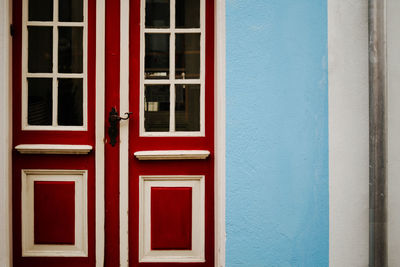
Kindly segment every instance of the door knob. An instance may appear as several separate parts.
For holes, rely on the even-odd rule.
[[[110,144],[114,147],[116,143],[116,141],[118,134],[118,122],[121,120],[127,120],[129,119],[132,112],[127,112],[125,113],[126,117],[122,117],[118,116],[118,112],[117,111],[113,106],[110,112],[108,120],[109,120],[110,125],[108,129],[108,132],[110,140]]]

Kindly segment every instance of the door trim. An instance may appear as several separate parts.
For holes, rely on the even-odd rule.
[[[105,121],[104,123],[105,113],[105,0],[97,0],[96,3],[96,103],[95,144],[96,144],[95,151],[95,202],[96,200],[95,207],[96,218],[95,222],[96,246],[96,267],[104,267],[105,230],[104,226],[105,222],[105,205],[104,201],[105,193],[104,185],[105,173],[104,165],[105,161],[104,137]]]
[[[0,236],[6,237],[4,242],[0,242],[0,266],[11,266],[12,254],[12,201],[11,178],[12,170],[11,166],[12,136],[12,114],[11,110],[12,106],[11,94],[12,90],[12,41],[9,32],[12,21],[12,0],[0,0],[0,58],[9,59],[0,65],[0,117],[0,136],[2,136],[0,143],[0,178],[0,210]]]
[[[226,0],[215,0],[215,74],[215,83],[214,87],[215,97],[215,125],[214,129],[215,131],[215,182],[214,186],[215,194],[215,252],[215,267],[221,267],[225,266],[226,233],[225,222],[225,217],[226,199],[225,195],[226,183],[226,167],[225,163],[226,157],[226,97],[225,95],[226,85],[226,19],[225,6]]]
[[[129,221],[128,217],[129,203],[129,170],[128,166],[129,158],[129,120],[124,121],[121,119],[119,133],[120,131],[120,168],[120,177],[119,181],[120,191],[120,252],[120,267],[129,267]],[[130,33],[129,28],[130,18],[130,0],[121,0],[120,7],[120,86],[120,116],[126,112],[129,112],[129,43]]]

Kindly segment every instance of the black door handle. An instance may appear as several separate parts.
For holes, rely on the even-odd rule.
[[[111,112],[110,110],[108,121],[109,120],[110,125],[108,129],[109,139],[110,137],[110,142],[111,146],[115,147],[117,137],[119,132],[118,129],[118,122],[121,120],[127,120],[129,119],[132,112],[127,112],[125,113],[126,117],[122,117],[118,116],[118,113],[114,106],[113,108],[112,106]]]

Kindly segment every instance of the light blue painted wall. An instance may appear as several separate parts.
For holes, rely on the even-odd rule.
[[[328,266],[329,256],[328,141],[327,41],[327,4],[325,0],[227,0],[227,178],[227,209],[226,213],[227,233],[226,263],[228,267],[239,266],[297,266],[316,267]]]

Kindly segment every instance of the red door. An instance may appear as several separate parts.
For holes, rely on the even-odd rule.
[[[105,1],[105,90],[100,92],[96,85],[96,32],[96,9],[96,0],[15,0],[13,6],[15,35],[13,41],[13,123],[13,243],[14,266],[99,266],[103,260],[106,266],[214,266],[214,0],[153,0]],[[96,131],[96,110],[104,110],[104,132]],[[104,192],[97,186],[104,170]],[[104,103],[95,101],[102,92],[106,95]],[[105,224],[103,235],[95,228]],[[104,143],[99,145],[98,136],[105,136]],[[99,201],[99,195],[104,193],[104,206]],[[125,112],[132,112],[127,120],[123,120]],[[99,164],[98,157],[104,157],[103,164]],[[104,241],[104,253],[101,248]]]
[[[177,266],[173,263],[168,265],[164,262],[184,262],[197,263],[196,266],[213,266],[214,260],[214,98],[214,49],[213,12],[214,4],[212,0],[154,0],[140,1],[131,1],[130,66],[130,109],[136,115],[130,125],[129,134],[129,256],[132,267],[138,263],[157,263],[162,262],[164,266]]]

